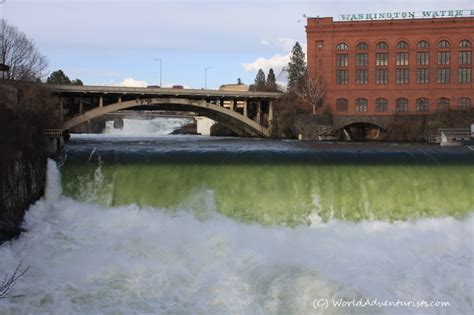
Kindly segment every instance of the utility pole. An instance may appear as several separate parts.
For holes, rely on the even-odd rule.
[[[205,89],[207,89],[207,70],[213,68],[209,66],[204,68],[205,76]]]
[[[159,61],[160,73],[160,87],[162,87],[162,59],[160,58],[158,58],[153,60],[158,61]]]

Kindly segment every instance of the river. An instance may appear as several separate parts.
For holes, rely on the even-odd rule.
[[[319,144],[308,142],[162,135],[183,124],[158,119],[145,124],[163,123],[164,127],[152,129],[126,122],[122,131],[108,129],[105,135],[74,135],[60,159],[49,162],[46,195],[27,211],[24,227],[27,231],[19,239],[0,245],[0,274],[13,271],[20,260],[31,269],[17,282],[13,292],[22,297],[0,300],[0,314],[372,314],[468,314],[474,311],[473,257],[474,245],[474,152],[458,148],[446,149],[425,145],[389,144]],[[334,306],[333,302],[354,300],[403,302],[434,301],[450,302],[446,307],[384,306]]]

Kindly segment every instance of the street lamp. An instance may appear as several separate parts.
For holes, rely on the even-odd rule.
[[[205,89],[207,89],[207,70],[213,68],[209,66],[204,68],[205,76]]]
[[[153,60],[158,61],[159,61],[160,69],[160,87],[162,87],[162,59],[160,58],[158,58]]]

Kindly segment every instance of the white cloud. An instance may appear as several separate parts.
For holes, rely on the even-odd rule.
[[[243,64],[245,71],[252,72],[257,72],[261,68],[266,74],[271,67],[277,75],[281,71],[282,67],[288,66],[289,59],[289,55],[275,55],[270,58],[258,57],[253,63]]]
[[[118,83],[113,83],[112,85],[116,86],[135,87],[147,87],[148,85],[148,83],[146,81],[142,80],[138,80],[131,78],[127,78]]]
[[[261,45],[265,46],[269,46],[270,44],[270,42],[264,39],[263,38],[260,42]]]

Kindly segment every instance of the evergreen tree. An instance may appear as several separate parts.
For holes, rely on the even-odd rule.
[[[277,91],[277,89],[276,78],[273,70],[272,67],[269,71],[266,82],[266,90],[271,91]]]
[[[80,79],[76,79],[71,81],[69,77],[61,70],[57,70],[57,71],[52,72],[46,81],[47,84],[68,85],[70,84],[75,85],[83,85],[83,83]]]
[[[265,74],[262,69],[259,69],[255,79],[255,87],[256,91],[264,91],[266,87],[266,83]]]
[[[76,79],[72,81],[71,84],[74,85],[78,85],[82,86],[83,84],[83,83],[80,79]]]
[[[304,88],[306,79],[307,68],[306,66],[305,55],[299,43],[296,42],[292,50],[290,57],[290,61],[288,64],[288,90],[297,94],[301,94]]]
[[[46,83],[49,84],[55,84],[60,85],[67,84],[71,84],[71,81],[67,75],[61,70],[57,70],[57,71],[52,72],[50,76],[47,78]]]

